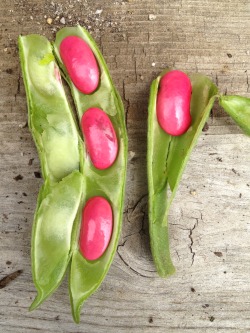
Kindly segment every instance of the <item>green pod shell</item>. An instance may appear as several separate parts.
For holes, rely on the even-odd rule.
[[[55,182],[59,181],[74,170],[79,170],[81,158],[81,148],[80,139],[73,116],[71,111],[61,82],[59,69],[55,61],[52,51],[52,47],[48,40],[44,37],[39,35],[27,35],[29,36],[19,37],[19,45],[20,59],[26,92],[28,108],[28,119],[29,127],[35,141],[39,155],[43,177],[44,179],[48,178],[50,181]]]
[[[250,99],[245,97],[239,96],[220,96],[219,101],[219,103],[223,108],[231,117],[243,131],[243,132],[249,136],[250,134]]]
[[[183,173],[191,152],[205,124],[217,96],[217,87],[205,76],[198,74],[193,74],[189,75],[192,85],[191,112],[192,122],[190,127],[187,132],[180,136],[171,136],[162,130],[157,120],[156,109],[156,105],[159,83],[162,76],[169,71],[165,71],[153,81],[151,87],[148,114],[148,141],[147,162],[149,201],[149,226],[151,250],[158,274],[162,277],[166,277],[174,273],[175,269],[171,259],[170,252],[168,234],[168,214],[172,200],[173,200]]]
[[[58,183],[51,185],[46,181],[44,186],[41,190],[41,194],[38,199],[38,206],[35,214],[32,238],[32,268],[33,280],[38,293],[30,308],[32,310],[39,306],[60,284],[64,276],[71,257],[71,241],[73,226],[75,220],[80,206],[83,189],[83,175],[78,171],[74,171]]]
[[[79,235],[81,219],[80,216],[75,228],[75,236],[72,245],[72,251],[73,253],[71,263],[69,285],[72,309],[72,313],[75,321],[79,323],[81,307],[83,303],[100,285],[108,271],[116,251],[122,224],[127,158],[127,139],[124,110],[121,98],[114,86],[104,59],[95,42],[86,30],[79,26],[70,28],[63,28],[57,33],[56,40],[54,44],[54,51],[59,64],[70,87],[77,111],[80,123],[82,116],[87,109],[91,107],[98,107],[107,113],[115,129],[118,141],[119,151],[116,159],[114,163],[110,168],[103,170],[96,169],[92,164],[90,159],[87,154],[85,148],[83,154],[83,168],[84,182],[86,185],[86,194],[83,199],[83,205],[90,198],[94,196],[102,196],[110,202],[113,212],[113,230],[110,242],[108,247],[104,254],[98,259],[94,261],[89,261],[84,258],[79,251]],[[100,82],[96,91],[89,95],[85,95],[76,88],[70,79],[60,57],[60,44],[65,37],[73,35],[80,37],[89,45],[97,60],[100,71]]]
[[[45,182],[39,193],[32,231],[32,247],[31,251],[33,280],[38,293],[30,308],[32,310],[41,304],[59,285],[66,271],[71,255],[71,239],[74,221],[79,209],[83,192],[83,178],[80,172],[82,148],[81,139],[77,129],[76,123],[72,114],[61,82],[59,69],[55,61],[51,45],[45,37],[37,35],[19,36],[19,46],[20,58],[28,105],[28,117],[29,127],[38,150],[43,176]]]

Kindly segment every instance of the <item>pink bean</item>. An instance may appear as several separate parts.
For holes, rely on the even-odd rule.
[[[160,86],[157,98],[157,115],[158,121],[163,130],[169,134],[175,136],[181,135],[187,131],[190,126],[192,120],[190,113],[190,106],[192,90],[191,82],[189,78],[186,74],[178,70],[174,70],[167,73],[162,77],[160,82]]]
[[[99,83],[99,77],[100,77],[98,65],[95,57],[90,47],[84,40],[79,37],[75,36],[68,36],[61,42],[60,47],[60,55],[65,66],[69,74],[70,78],[74,84],[81,92],[85,94],[89,94],[95,91]]]
[[[101,257],[107,248],[111,237],[113,225],[113,220],[112,209],[108,201],[102,197],[97,196],[88,200],[83,210],[81,230],[80,233],[80,251],[83,256],[88,260],[95,260]]]
[[[114,162],[116,158],[118,151],[118,144],[116,134],[112,124],[109,118],[105,112],[100,109],[96,108],[89,108],[83,115],[81,121],[81,125],[87,150],[90,156],[91,161],[96,168],[102,170],[110,167]]]

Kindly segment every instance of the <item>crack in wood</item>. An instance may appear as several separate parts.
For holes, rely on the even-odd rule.
[[[180,257],[178,252],[179,251],[175,250],[176,253],[179,261],[180,261]]]
[[[137,75],[138,77],[137,72],[137,66],[136,57],[135,48],[133,51],[134,68],[135,76],[136,80],[136,84],[138,80],[137,79]]]
[[[119,252],[119,248],[124,246],[126,242],[126,239],[125,242],[121,245],[119,245],[117,249],[117,253],[119,257],[126,266],[133,272],[137,275],[142,276],[140,277],[150,278],[152,277],[148,276],[142,274],[131,267],[125,260]],[[147,271],[151,273],[155,271]]]
[[[139,233],[140,235],[144,234],[144,235],[146,234],[145,229],[145,217],[147,214],[144,210],[144,206],[139,209],[139,213],[142,213],[141,227],[140,230],[133,232],[130,234],[123,237],[127,240],[130,237],[134,235]],[[133,213],[141,202],[149,195],[147,194],[143,194],[139,199],[134,205],[134,206],[130,208],[128,207],[124,212],[125,215],[126,213],[127,219],[131,225],[134,222],[131,220],[129,215]]]
[[[249,81],[248,74],[248,70],[245,71],[246,75],[246,79],[247,87],[247,92],[249,92]]]
[[[132,213],[134,211],[141,202],[142,200],[148,196],[147,192],[146,194],[142,195],[136,202],[133,207],[129,208],[132,209]]]
[[[193,245],[194,243],[192,235],[193,235],[193,232],[198,225],[199,220],[198,219],[197,217],[196,220],[196,221],[193,227],[194,228],[188,229],[190,230],[189,234],[189,238],[191,242],[190,246],[189,247],[192,257],[192,259],[191,266],[192,266],[194,262],[194,258],[196,254],[193,250]]]
[[[125,80],[123,80],[123,98],[126,103],[125,110],[125,120],[126,126],[127,128],[128,118],[129,110],[130,106],[130,102],[129,99],[126,98],[125,87]]]
[[[19,71],[18,75],[17,84],[17,88],[16,92],[14,96],[15,96],[15,102],[17,98],[17,94],[18,96],[20,94],[20,90],[21,78],[21,74]]]

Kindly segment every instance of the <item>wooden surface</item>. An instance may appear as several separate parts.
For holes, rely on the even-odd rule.
[[[166,281],[157,277],[150,253],[147,220],[146,142],[147,120],[147,105],[150,82],[164,67],[171,66],[188,71],[196,71],[206,74],[218,84],[221,92],[244,95],[250,97],[248,73],[250,69],[250,5],[248,0],[153,0],[93,0],[66,0],[62,1],[22,0],[1,0],[0,7],[0,129],[0,259],[0,332],[23,333],[38,332],[126,332],[215,333],[250,332],[250,160],[250,141],[216,105],[208,123],[209,129],[202,134],[189,162],[170,213],[171,251],[178,272]],[[74,324],[71,317],[66,280],[56,293],[37,310],[30,313],[28,308],[36,293],[32,282],[30,262],[30,242],[32,222],[39,186],[43,183],[39,176],[39,161],[33,141],[26,125],[27,109],[24,88],[20,73],[17,45],[18,34],[41,33],[53,40],[55,31],[64,24],[69,25],[80,23],[89,28],[102,50],[112,75],[125,103],[129,138],[129,157],[126,198],[122,235],[114,262],[102,286],[84,305],[81,325]],[[48,17],[53,19],[52,25],[47,23]]]

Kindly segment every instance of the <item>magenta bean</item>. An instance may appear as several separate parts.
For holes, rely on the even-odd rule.
[[[99,73],[99,68],[95,57],[91,49],[87,43],[82,39],[76,36],[69,36],[64,38],[60,45],[60,55],[65,66],[71,79],[74,84],[81,92],[85,94],[89,94],[95,91],[99,83],[100,74]]]
[[[157,118],[160,125],[164,131],[171,135],[176,136],[181,135],[187,131],[191,124],[190,105],[192,90],[191,82],[189,78],[186,74],[178,70],[174,70],[167,73],[161,78],[159,87],[160,86],[157,98]]]
[[[96,168],[102,170],[110,167],[114,162],[116,158],[118,151],[118,143],[115,131],[111,122],[109,118],[106,113],[102,110],[97,108],[89,108],[83,115],[81,121],[81,125],[87,150],[90,156],[91,161]]]
[[[102,197],[97,196],[88,200],[83,210],[82,219],[82,224],[80,234],[80,250],[83,256],[88,260],[95,260],[101,257],[107,248],[111,237],[113,225],[113,218],[112,209],[108,201]]]

